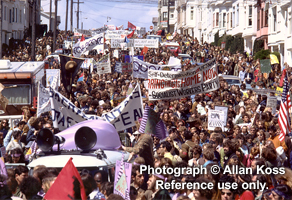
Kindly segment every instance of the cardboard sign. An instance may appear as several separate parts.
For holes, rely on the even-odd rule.
[[[217,127],[221,127],[223,131],[224,129],[224,111],[218,110],[213,110],[209,109],[208,112],[208,130],[213,130]]]

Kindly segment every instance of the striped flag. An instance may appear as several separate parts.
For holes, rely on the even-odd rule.
[[[160,120],[160,115],[157,113],[147,105],[146,104],[143,116],[139,130],[140,133],[144,133],[154,135],[160,139],[165,139],[168,135],[168,133],[165,125],[161,119]]]
[[[37,143],[34,141],[33,141],[30,147],[25,156],[25,157],[26,160],[30,160],[32,156],[36,153],[37,147]]]
[[[77,82],[85,80],[84,79],[84,73],[82,73],[78,79]]]
[[[291,132],[289,116],[289,110],[291,107],[291,102],[289,90],[289,85],[287,77],[287,75],[286,75],[284,80],[284,84],[283,89],[281,103],[280,110],[279,114],[278,123],[280,127],[281,131],[279,138],[280,141],[284,141],[285,137],[285,135]]]

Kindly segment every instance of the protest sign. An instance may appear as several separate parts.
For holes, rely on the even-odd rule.
[[[115,71],[119,73],[122,73],[122,63],[120,62],[116,62],[115,67]]]
[[[131,57],[132,58],[133,57],[129,55],[125,55],[125,56],[124,60],[125,58],[124,62],[126,62],[131,63],[132,61]],[[144,57],[145,56],[137,55],[136,56],[132,56],[134,57],[137,58],[142,61],[143,61]]]
[[[102,118],[107,121],[114,125],[117,131],[125,130],[126,129],[132,127],[136,125],[135,122],[136,121],[143,116],[142,99],[140,88],[139,84],[137,84],[131,95],[130,95],[116,107],[109,112],[102,115]]]
[[[245,126],[249,129],[252,125],[252,123],[243,123],[241,124],[237,124],[241,129]]]
[[[131,63],[124,63],[120,64],[122,65],[122,73],[132,73],[132,67]]]
[[[263,59],[265,60],[260,60],[261,68],[261,72],[264,73],[270,73],[271,71],[271,66],[270,59]]]
[[[54,86],[54,87],[59,86],[60,86],[60,69],[46,69],[46,87],[48,87],[52,86],[52,84],[54,81],[54,78],[57,77],[57,83],[54,83]]]
[[[124,156],[122,156],[122,161],[116,161],[115,175],[114,186],[114,193],[119,195],[123,197],[126,200],[130,200],[130,195],[129,197],[130,190],[131,178],[132,168],[132,164],[123,162]]]
[[[118,58],[119,58],[119,51],[118,50],[114,50],[113,57]]]
[[[117,48],[121,48],[121,43],[125,43],[125,39],[111,39],[111,47],[112,49]],[[128,39],[129,41],[130,42],[126,43],[126,46],[129,47],[134,47],[134,39]]]
[[[159,46],[159,40],[157,39],[134,39],[134,47],[142,48],[146,47],[151,48],[158,48]]]
[[[40,82],[38,85],[38,95],[37,112],[37,116],[38,118],[41,114],[42,113],[46,112],[51,111],[50,96],[49,89],[45,88]]]
[[[142,61],[137,58],[134,57],[133,60],[133,76],[136,78],[141,78],[148,79],[148,69],[155,70],[175,71],[181,71],[181,65],[157,65],[145,62]]]
[[[272,109],[272,114],[275,114],[276,112],[277,105],[277,101],[278,101],[276,96],[272,96],[268,98],[267,99],[267,107],[271,107]]]
[[[180,65],[181,64],[181,60],[172,56],[169,58],[168,66],[169,65]]]
[[[187,71],[177,72],[172,71],[154,70],[148,69],[148,76],[149,100],[174,99],[182,98],[183,97],[203,93],[207,93],[216,90],[220,89],[219,79],[215,59],[213,59],[203,65],[195,67],[195,68]]]
[[[219,110],[215,110],[209,109],[208,112],[208,130],[213,130],[217,127],[221,127],[223,131],[224,129],[224,111]]]
[[[59,130],[64,130],[69,127],[75,124],[85,120],[96,119],[100,119],[100,117],[96,116],[90,117],[88,116],[77,107],[69,100],[61,94],[55,90],[51,88],[50,89],[50,100],[53,124],[55,128],[59,128]]]
[[[111,68],[109,55],[107,55],[103,56],[98,62],[97,67],[97,72],[98,74],[102,74],[111,73]]]
[[[74,57],[79,57],[87,51],[89,51],[93,49],[96,45],[100,45],[104,43],[104,39],[103,34],[98,34],[94,36],[81,42],[76,43],[73,47],[73,53]]]
[[[219,110],[224,112],[224,126],[228,125],[227,124],[228,112],[228,107],[226,106],[215,106],[215,110]]]

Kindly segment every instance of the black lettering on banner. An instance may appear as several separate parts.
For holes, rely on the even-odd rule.
[[[116,116],[112,113],[114,112],[110,112],[110,113],[107,113],[104,115],[107,121],[110,122],[116,119]],[[109,116],[109,114],[113,115],[111,116]]]
[[[132,123],[131,122],[127,122],[125,121],[130,119],[130,116],[126,117],[127,114],[128,116],[129,112],[124,112],[126,113],[121,114],[122,121],[124,126],[126,126]]]
[[[132,94],[133,98],[139,98],[140,96],[140,95],[139,91],[137,91],[133,92],[133,96]],[[135,97],[134,94],[137,94]]]
[[[67,119],[67,128],[68,128],[70,124],[71,126],[71,123],[73,119],[74,118],[72,118],[68,116]]]
[[[55,98],[59,103],[60,101],[60,97],[58,93],[55,93]]]
[[[139,111],[136,109],[133,110],[134,116],[134,121],[136,121],[140,118],[142,118],[142,110],[143,109],[139,108]],[[139,112],[140,110],[140,114]]]
[[[63,97],[61,100],[61,104],[64,105],[65,108],[67,108],[68,103],[66,99],[66,98]],[[65,102],[65,103],[64,104],[64,102]]]
[[[64,125],[65,121],[64,116],[59,120],[61,121],[58,121],[58,124],[62,123],[62,126],[66,126]]]

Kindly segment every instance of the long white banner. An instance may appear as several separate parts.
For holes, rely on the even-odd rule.
[[[74,57],[79,57],[87,51],[89,51],[93,49],[96,45],[100,45],[104,43],[104,38],[103,34],[98,34],[94,36],[81,42],[76,43],[73,47],[73,53]]]
[[[117,48],[121,48],[121,43],[126,43],[124,41],[126,40],[124,39],[111,39],[111,47],[112,49]],[[126,44],[127,46],[128,47],[134,47],[134,39],[127,39],[130,41]]]
[[[186,71],[177,72],[171,71],[156,70],[148,69],[148,80],[149,96],[149,100],[171,99],[175,99],[196,94],[209,92],[220,89],[218,73],[215,60],[214,58],[206,63],[193,69]]]
[[[64,130],[69,127],[75,124],[85,120],[89,120],[100,119],[100,117],[96,116],[88,116],[78,108],[69,100],[61,94],[55,90],[51,88],[50,89],[50,101],[52,114],[52,118],[53,124],[55,128],[59,128],[59,130]]]
[[[117,131],[121,131],[134,126],[136,125],[135,122],[136,121],[143,116],[142,98],[139,84],[138,83],[130,95],[116,107],[112,110],[109,112],[102,115],[102,118],[107,121],[114,125]]]
[[[137,58],[134,57],[133,60],[133,76],[136,78],[141,78],[148,79],[148,69],[155,70],[175,71],[181,71],[181,65],[157,65],[145,62],[142,61]]]
[[[150,48],[158,48],[159,46],[159,40],[157,39],[135,39],[134,42],[134,47],[143,48],[145,47],[143,46]]]

